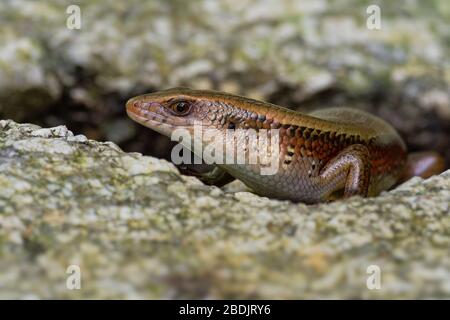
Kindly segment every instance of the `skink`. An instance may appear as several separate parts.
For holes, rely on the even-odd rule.
[[[164,135],[169,136],[177,129],[184,128],[193,134],[194,123],[201,123],[203,129],[217,129],[219,133],[232,129],[253,129],[257,131],[264,129],[279,129],[278,171],[274,174],[262,175],[257,164],[217,164],[212,171],[202,175],[203,181],[220,185],[237,178],[259,195],[280,199],[286,199],[308,203],[322,202],[355,195],[366,196],[374,196],[413,175],[427,177],[443,170],[443,159],[437,154],[433,152],[416,153],[409,157],[404,142],[394,128],[382,119],[363,111],[347,108],[332,108],[319,110],[308,114],[298,112],[272,104],[236,95],[210,90],[194,90],[187,88],[175,88],[131,98],[126,105],[127,114],[135,121]],[[248,149],[238,143],[236,151]]]

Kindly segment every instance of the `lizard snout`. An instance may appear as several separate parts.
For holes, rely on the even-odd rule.
[[[126,102],[126,111],[129,117],[136,121],[140,122],[141,123],[146,117],[146,110],[149,108],[145,106],[149,103],[147,103],[143,101],[139,97],[135,97],[130,99]]]
[[[138,98],[136,97],[129,99],[126,103],[126,108],[127,112],[131,112],[135,111],[139,109],[141,109],[141,104]]]

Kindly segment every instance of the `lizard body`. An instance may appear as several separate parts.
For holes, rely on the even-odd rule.
[[[274,198],[314,203],[355,195],[373,196],[391,187],[406,177],[404,172],[407,168],[416,175],[431,175],[440,170],[443,165],[442,159],[434,153],[424,153],[414,158],[419,167],[409,164],[407,152],[404,142],[394,128],[382,119],[363,111],[346,108],[328,108],[305,114],[268,103],[236,95],[208,90],[193,90],[186,88],[175,88],[131,98],[126,104],[127,113],[133,120],[167,136],[171,135],[175,129],[183,128],[192,133],[194,124],[200,122],[203,129],[217,129],[220,134],[228,129],[279,130],[279,146],[278,169],[276,173],[271,175],[261,175],[259,164],[218,164],[214,170],[204,176],[204,180],[213,183],[228,182],[234,178],[239,179],[258,194]],[[247,150],[243,140],[239,140],[235,150]]]

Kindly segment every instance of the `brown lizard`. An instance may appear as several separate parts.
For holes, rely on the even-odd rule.
[[[436,152],[413,153],[408,156],[405,144],[394,128],[382,119],[363,111],[347,108],[334,108],[324,109],[305,114],[265,102],[227,93],[208,90],[193,90],[186,88],[174,88],[131,98],[126,105],[127,113],[133,120],[166,136],[171,136],[175,129],[183,128],[193,134],[194,123],[201,123],[203,129],[217,129],[219,134],[229,129],[253,129],[257,131],[275,129],[279,129],[279,140],[278,169],[275,174],[262,175],[258,164],[240,164],[218,163],[212,171],[202,175],[202,180],[208,183],[222,185],[236,178],[240,180],[259,195],[308,203],[316,203],[354,195],[373,196],[414,175],[428,177],[443,171],[444,161]],[[241,138],[235,147],[236,151],[248,150]]]

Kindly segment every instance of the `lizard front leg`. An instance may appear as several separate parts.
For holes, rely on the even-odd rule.
[[[213,165],[206,165],[207,171],[201,172],[195,170],[195,165],[193,169],[193,167],[186,167],[182,168],[182,172],[192,176],[196,176],[199,180],[208,185],[213,185],[221,187],[230,182],[236,179],[224,170],[217,166]]]
[[[347,198],[354,195],[367,196],[370,182],[370,169],[371,167],[369,151],[364,145],[356,144],[347,147],[326,163],[320,173],[317,181],[320,186],[324,200],[330,200],[333,194],[344,188],[343,198]]]

